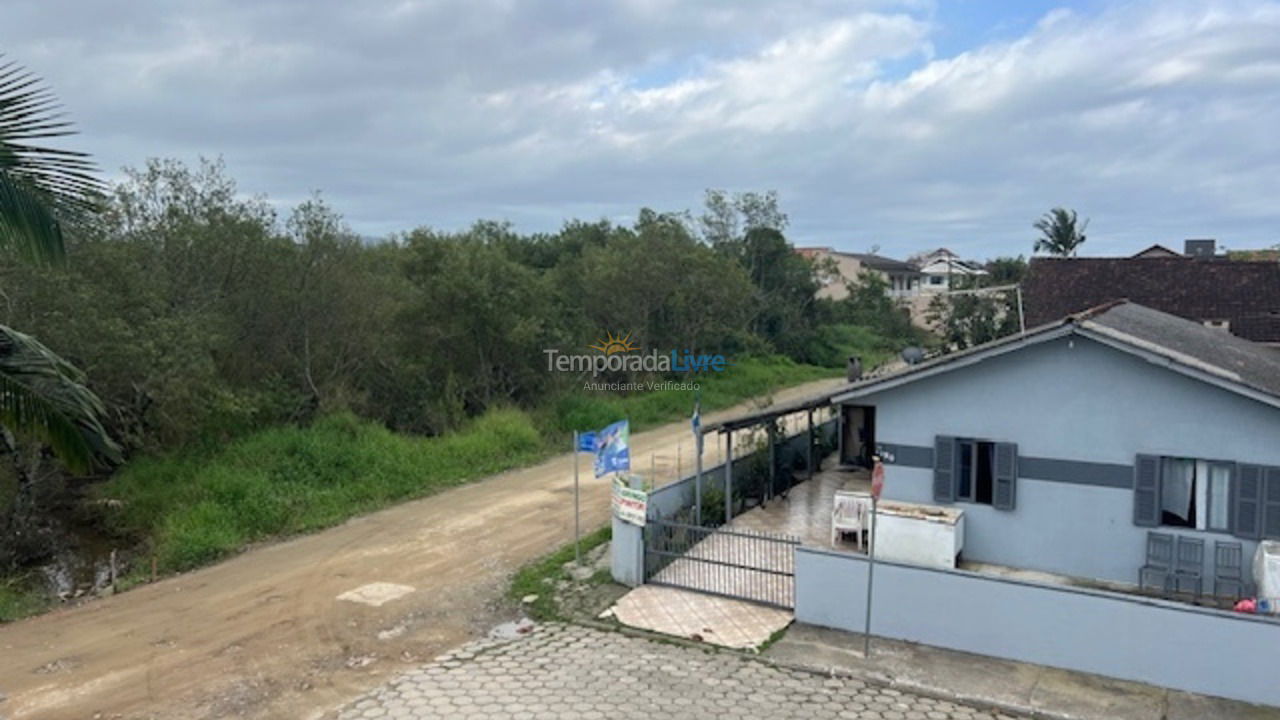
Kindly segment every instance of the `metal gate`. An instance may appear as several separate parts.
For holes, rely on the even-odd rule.
[[[794,608],[794,550],[800,543],[796,537],[742,529],[709,528],[650,519],[645,526],[645,582],[653,584],[671,586],[699,592],[745,600],[788,609]]]

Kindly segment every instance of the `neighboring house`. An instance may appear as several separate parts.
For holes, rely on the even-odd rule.
[[[1212,240],[1188,240],[1186,256],[1148,256],[1128,258],[1032,258],[1022,290],[1027,325],[1041,324],[1111,301],[1125,299],[1213,327],[1259,343],[1280,344],[1280,263],[1230,260],[1215,253]]]
[[[1262,538],[1280,539],[1280,352],[1135,303],[1116,302],[963,352],[931,360],[902,372],[854,383],[832,399],[841,406],[843,448],[851,437],[870,438],[886,463],[885,499],[956,507],[965,510],[962,560],[1135,586],[1145,558],[1149,530],[1204,541],[1204,590],[1211,593],[1216,542],[1240,542],[1247,565]]]
[[[922,290],[927,293],[947,291],[962,284],[967,287],[979,278],[984,277],[989,274],[979,263],[963,260],[955,253],[946,248],[940,248],[931,252],[911,258],[914,263],[920,270],[923,275]]]
[[[1142,258],[1181,258],[1185,256],[1171,249],[1159,244],[1154,244],[1130,257],[1135,259]]]
[[[849,296],[847,284],[857,281],[859,274],[864,271],[874,272],[882,277],[888,286],[889,296],[896,298],[908,298],[920,293],[922,275],[916,267],[909,263],[873,254],[843,252],[827,247],[796,248],[797,253],[817,263],[820,267],[818,278],[821,285],[816,297],[839,300]]]

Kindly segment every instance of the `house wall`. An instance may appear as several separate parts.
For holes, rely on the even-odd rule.
[[[980,654],[1145,682],[1165,687],[1271,705],[1280,705],[1280,685],[1274,678],[1275,648],[1280,647],[1280,620],[1233,613],[1120,594],[1019,581],[954,570],[934,569],[877,561],[874,577],[871,634]],[[796,617],[797,621],[855,632],[863,632],[868,562],[864,556],[802,547],[795,550]]]
[[[967,512],[964,559],[1134,584],[1145,557],[1146,528],[1133,525],[1132,467],[1137,453],[1280,465],[1280,411],[1078,336],[1043,343],[852,401],[877,406],[877,442],[888,448],[897,461],[886,466],[885,497],[932,504],[932,458],[935,435],[948,435],[1018,443],[1019,460],[1015,510],[1001,511],[985,505],[956,503]],[[1206,592],[1211,590],[1213,540],[1238,540],[1229,534],[1169,528],[1160,530],[1203,538],[1206,542]],[[1246,566],[1257,543],[1244,541]]]
[[[820,262],[834,260],[840,277],[834,279],[829,283],[820,287],[815,297],[839,300],[848,297],[847,283],[855,281],[862,269],[861,261],[843,254],[821,252],[815,253],[813,260]]]

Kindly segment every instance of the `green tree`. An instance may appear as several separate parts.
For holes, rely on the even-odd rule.
[[[926,313],[926,318],[943,338],[945,348],[951,350],[961,350],[991,341],[1018,331],[1019,321],[1014,291],[981,291],[975,284],[971,289],[980,291],[940,294],[932,299]]]
[[[840,301],[841,315],[847,322],[874,330],[877,334],[898,344],[907,344],[918,340],[919,333],[912,323],[909,311],[888,295],[889,284],[882,274],[871,271],[863,270],[856,279],[848,284],[849,295]]]
[[[1085,232],[1089,220],[1079,223],[1076,211],[1058,207],[1046,213],[1032,226],[1042,234],[1034,243],[1034,251],[1062,257],[1074,257],[1078,249],[1086,240]]]
[[[992,286],[998,286],[1021,283],[1027,271],[1027,262],[1023,256],[1013,257],[999,257],[987,262],[986,267],[988,273],[986,284]]]
[[[36,77],[11,62],[0,66],[0,249],[31,262],[58,265],[65,261],[64,222],[93,211],[100,186],[91,174],[92,166],[85,154],[38,145],[43,140],[72,134],[68,123],[60,118],[54,96]],[[100,421],[104,410],[98,398],[85,386],[83,374],[32,337],[0,325],[0,421],[9,450],[17,450],[10,433],[28,436],[48,445],[71,468],[85,472],[96,458],[119,460],[119,451]]]
[[[559,334],[551,293],[544,275],[511,259],[502,249],[487,241],[483,233],[450,235],[419,228],[408,235],[405,273],[412,286],[410,299],[399,315],[399,332],[412,380],[403,390],[418,406],[403,409],[399,420],[403,425],[430,432],[441,432],[494,405],[532,401],[552,378],[545,368],[544,349],[558,344]]]

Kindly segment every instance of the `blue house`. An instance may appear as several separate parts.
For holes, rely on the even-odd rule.
[[[886,464],[885,499],[962,508],[966,519],[961,559],[1128,585],[1137,585],[1150,531],[1203,540],[1205,591],[1210,593],[1215,543],[1241,542],[1246,575],[1259,539],[1280,539],[1280,351],[1244,340],[1219,330],[1128,302],[1116,302],[1008,338],[917,365],[906,371],[854,383],[832,399],[841,406],[843,458],[853,464],[865,445],[872,442]]]

